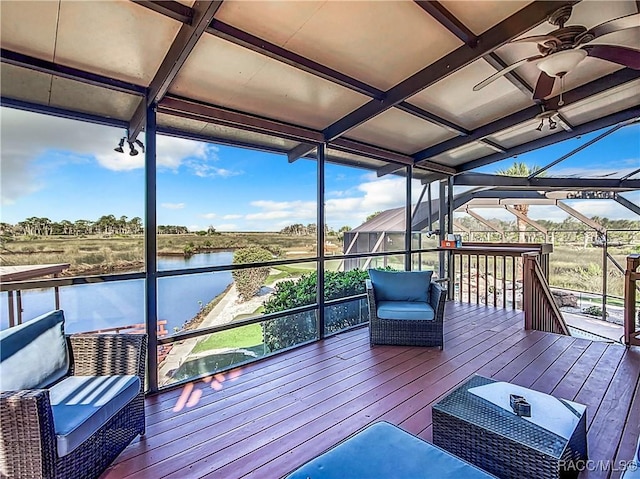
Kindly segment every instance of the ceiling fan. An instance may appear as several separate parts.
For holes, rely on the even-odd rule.
[[[564,26],[572,14],[572,5],[566,5],[557,10],[548,18],[548,22],[559,28],[547,34],[532,36],[514,40],[510,43],[518,43],[529,42],[536,43],[541,54],[520,60],[487,78],[473,87],[473,91],[478,91],[502,76],[526,63],[534,63],[541,72],[537,80],[533,96],[533,100],[542,100],[552,92],[555,80],[559,78],[561,82],[561,89],[559,106],[563,105],[562,99],[563,81],[564,76],[588,56],[607,60],[633,69],[640,70],[640,50],[617,45],[589,45],[589,43],[602,36],[611,33],[632,28],[640,28],[640,13],[633,14],[617,18],[597,25],[589,29],[581,25]]]

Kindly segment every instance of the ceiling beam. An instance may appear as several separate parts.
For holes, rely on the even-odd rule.
[[[478,41],[478,37],[470,30],[456,17],[438,1],[434,0],[414,0],[416,4],[422,8],[426,12],[459,39],[468,45],[474,47]]]
[[[385,96],[385,92],[358,80],[312,60],[236,28],[214,18],[205,31],[210,34],[263,55],[301,70],[372,98],[380,100]]]
[[[176,1],[166,0],[161,1],[153,0],[131,0],[132,2],[168,17],[172,18],[182,23],[189,24],[193,21],[193,9]]]
[[[409,77],[386,92],[386,97],[382,100],[373,100],[358,108],[335,122],[324,130],[324,134],[327,141],[334,140],[355,127],[380,114],[403,101],[497,48],[523,33],[544,22],[558,7],[557,1],[538,1],[530,4],[478,37],[478,45],[475,49],[465,44]]]
[[[579,189],[605,190],[610,189],[629,189],[640,188],[640,180],[613,178],[586,178],[564,177],[536,177],[530,178],[465,172],[454,177],[453,180],[455,186],[482,186],[499,188],[504,187],[510,188],[539,189],[543,190],[548,189],[558,189],[562,190]]]
[[[561,131],[514,147],[509,149],[503,153],[497,153],[475,160],[463,164],[458,167],[458,171],[467,171],[518,155],[553,144],[580,135],[586,134],[596,130],[614,125],[621,122],[627,121],[640,116],[640,106],[636,106],[574,127],[572,131]]]
[[[413,156],[418,163],[422,160],[430,158],[494,134],[518,124],[534,119],[541,111],[540,106],[535,105],[489,123],[470,132],[469,136],[453,138],[417,152]],[[564,93],[565,107],[610,89],[640,78],[640,71],[626,68]],[[559,95],[546,101],[546,110],[558,109]]]
[[[215,14],[222,4],[222,0],[207,1],[197,0],[192,8],[193,14],[191,24],[183,23],[167,53],[150,84],[147,97],[139,105],[131,120],[129,128],[129,140],[134,141],[146,123],[146,111],[148,106],[161,100],[164,96],[201,36],[212,20]]]
[[[158,109],[159,113],[168,113],[212,123],[260,133],[301,142],[319,143],[324,140],[321,132],[314,130],[231,110],[215,106],[167,95],[159,104]]]
[[[640,216],[640,206],[634,203],[633,203],[626,198],[622,196],[619,194],[615,194],[614,200],[626,208],[630,210],[636,214]]]
[[[287,152],[288,163],[292,163],[305,156],[309,154],[318,147],[318,146],[302,142],[291,150]]]
[[[480,142],[497,152],[499,153],[503,153],[507,151],[505,147],[503,147],[496,142],[485,138],[485,139],[480,140]]]
[[[599,232],[604,234],[607,230],[603,226],[591,219],[582,214],[559,200],[556,200],[556,206],[575,218]]]
[[[217,19],[213,19],[206,31],[215,36],[308,73],[359,93],[380,101],[386,97],[385,92],[365,83],[303,56],[285,49],[279,46],[229,25]],[[400,102],[396,107],[400,110],[449,130],[453,131],[459,135],[465,135],[469,132],[461,126],[421,108],[406,102]],[[310,147],[306,150],[301,147],[295,151],[301,158],[314,149]]]
[[[528,180],[529,179],[540,176],[543,172],[565,160],[569,158],[575,154],[587,148],[593,144],[599,141],[613,133],[622,127],[626,126],[626,122],[617,124],[610,129],[598,136],[583,144],[564,155],[551,162],[543,167],[536,170],[528,176]]]
[[[21,67],[30,70],[52,75],[111,90],[129,94],[142,95],[146,94],[147,88],[143,86],[92,73],[58,64],[2,48],[0,52],[1,62],[10,65]]]
[[[491,223],[486,219],[477,213],[472,210],[469,206],[467,206],[464,211],[471,216],[486,226],[498,233],[504,236],[504,231],[500,228],[496,226]]]

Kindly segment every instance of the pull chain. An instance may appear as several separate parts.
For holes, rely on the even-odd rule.
[[[563,106],[564,104],[563,96],[564,86],[564,75],[560,77],[560,94],[559,99],[558,106]]]

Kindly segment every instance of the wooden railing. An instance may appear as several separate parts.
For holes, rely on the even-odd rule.
[[[640,277],[640,272],[637,271],[640,264],[640,254],[635,254],[627,256],[627,263],[625,272],[624,289],[624,342],[626,346],[636,345],[640,345],[640,333],[637,322],[636,297],[636,291]]]
[[[523,309],[522,298],[523,283],[522,270],[522,254],[531,252],[538,256],[544,277],[548,280],[549,262],[549,253],[553,251],[552,245],[548,244],[488,243],[464,243],[462,247],[446,250],[451,252],[451,258],[447,280],[451,283],[449,298],[464,302],[492,305],[498,307],[517,309]]]
[[[567,325],[556,303],[555,302],[546,278],[538,261],[538,254],[531,252],[523,254],[523,308],[525,316],[525,329],[530,329],[566,335],[570,335]]]

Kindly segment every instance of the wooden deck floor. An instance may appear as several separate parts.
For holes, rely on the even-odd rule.
[[[141,440],[136,439],[104,475],[105,479],[124,478],[278,478],[372,422],[386,420],[429,441],[431,437],[431,406],[450,390],[475,373],[515,383],[587,405],[589,459],[617,461],[630,459],[640,430],[640,349],[532,331],[524,331],[523,313],[468,304],[448,303],[445,324],[445,349],[383,346],[370,347],[367,328],[350,331],[224,374],[151,397],[147,401],[147,436]],[[618,478],[620,473],[600,470],[581,474],[581,478]]]

